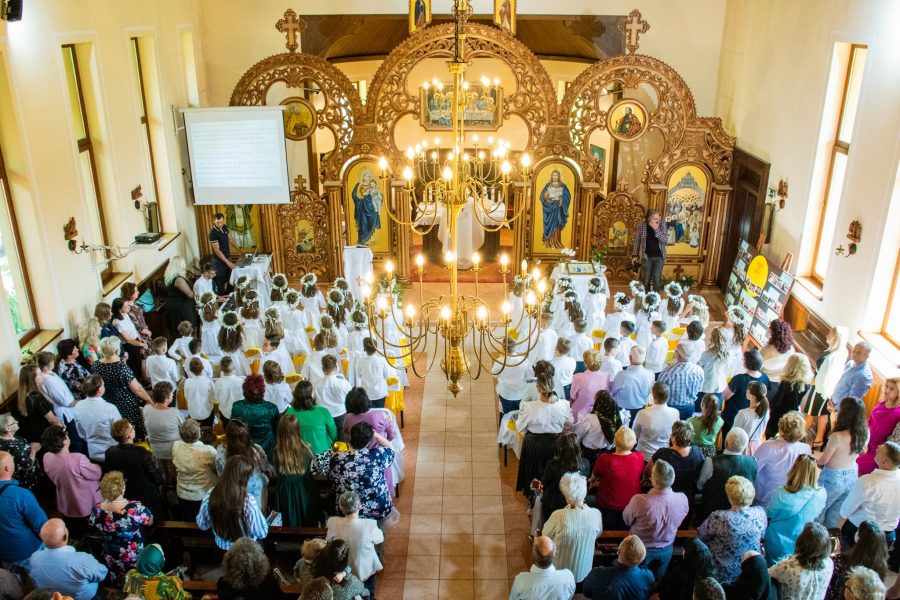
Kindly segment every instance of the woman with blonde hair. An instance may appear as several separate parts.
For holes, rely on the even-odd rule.
[[[293,527],[303,527],[316,526],[320,519],[321,511],[316,490],[313,486],[310,469],[310,465],[313,455],[311,448],[302,438],[301,427],[294,414],[286,413],[280,418],[277,428],[276,446],[271,454],[273,466],[276,472],[275,491],[273,496],[274,508],[282,514],[283,525]]]
[[[799,455],[787,475],[786,485],[777,488],[772,497],[767,509],[768,525],[765,536],[766,559],[769,566],[773,565],[794,552],[794,543],[807,522],[815,520],[825,506],[826,500],[826,490],[817,485],[818,475],[815,459],[810,455]]]
[[[166,300],[164,304],[164,308],[168,330],[172,332],[176,331],[179,323],[186,320],[196,327],[197,323],[197,314],[195,304],[195,296],[192,288],[186,277],[187,269],[184,257],[176,256],[170,259],[164,275],[164,282],[166,293]]]
[[[43,375],[36,364],[29,364],[22,367],[19,373],[19,384],[16,397],[16,404],[11,412],[19,424],[20,433],[29,443],[40,444],[43,431],[51,426],[57,426],[63,424],[53,411],[53,405],[40,393],[39,388],[43,381]]]
[[[806,354],[794,353],[788,359],[782,374],[781,383],[769,399],[770,417],[765,433],[767,438],[773,438],[777,433],[777,425],[780,417],[789,412],[798,411],[801,404],[808,393],[813,376],[813,372]]]
[[[835,326],[830,329],[826,338],[827,348],[817,361],[813,388],[806,400],[802,409],[806,416],[806,427],[809,431],[815,423],[816,435],[812,448],[817,449],[822,448],[828,417],[827,405],[843,371],[843,367],[847,359],[847,345],[849,334],[848,329],[843,326]]]
[[[716,579],[724,584],[734,582],[741,573],[742,559],[747,551],[761,553],[760,542],[767,527],[767,519],[764,508],[760,506],[752,506],[755,495],[754,484],[744,477],[732,476],[726,481],[725,490],[730,507],[728,510],[717,510],[710,514],[697,529],[697,537],[709,547],[713,560]]]
[[[790,412],[781,417],[778,423],[778,437],[766,440],[757,450],[754,455],[758,464],[758,472],[756,482],[757,501],[763,506],[767,506],[777,488],[787,482],[788,471],[800,455],[812,455],[810,445],[803,441],[805,434],[805,419],[797,412]]]
[[[77,334],[80,345],[81,354],[89,365],[99,358],[99,343],[102,331],[100,322],[96,317],[92,317],[80,324],[77,329]]]
[[[614,453],[601,453],[595,462],[588,485],[592,489],[596,489],[596,506],[601,510],[604,530],[620,530],[627,529],[623,519],[623,512],[633,496],[641,492],[641,476],[644,466],[643,454],[633,451],[637,441],[633,430],[626,426],[622,426],[614,433],[615,449]]]
[[[113,470],[106,473],[100,481],[99,489],[104,501],[95,506],[89,518],[90,526],[99,530],[102,537],[103,558],[108,568],[111,581],[117,585],[122,585],[125,574],[135,563],[144,543],[142,528],[153,524],[154,516],[141,502],[125,499],[126,483],[122,472]]]
[[[723,394],[728,384],[730,363],[730,353],[726,336],[722,327],[715,327],[706,337],[706,350],[701,353],[698,364],[703,369],[704,375],[704,380],[696,401],[695,409],[700,411],[703,398],[706,394],[713,394],[718,400],[718,404],[722,404]]]

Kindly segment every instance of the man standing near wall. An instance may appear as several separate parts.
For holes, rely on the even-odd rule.
[[[213,257],[212,261],[216,272],[215,281],[217,290],[219,294],[226,294],[231,289],[230,282],[231,271],[237,266],[231,261],[230,254],[230,250],[229,231],[225,222],[224,214],[218,212],[213,215],[214,224],[209,234],[209,239],[213,253]]]
[[[645,221],[640,224],[633,235],[632,250],[631,255],[633,264],[641,263],[643,272],[642,276],[644,287],[648,292],[652,289],[661,293],[661,273],[666,254],[667,232],[667,226],[662,220],[660,212],[650,208],[646,214]]]

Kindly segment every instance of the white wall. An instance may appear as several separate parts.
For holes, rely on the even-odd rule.
[[[888,288],[900,246],[900,233],[896,224],[898,206],[889,219],[890,202],[900,155],[900,38],[896,33],[900,20],[900,3],[892,0],[728,0],[715,111],[741,147],[771,163],[771,186],[783,176],[789,180],[790,191],[787,208],[775,216],[772,238],[764,252],[777,263],[788,251],[798,258],[801,271],[809,262],[807,255],[815,232],[808,227],[811,204],[822,200],[815,192],[814,165],[833,46],[837,42],[863,43],[869,46],[867,61],[834,243],[846,243],[845,235],[851,219],[861,220],[863,231],[858,253],[851,258],[833,257],[830,262],[821,300],[799,287],[797,297],[829,323],[847,325],[852,332],[880,330],[888,295]]]
[[[549,3],[544,0],[518,0],[518,14],[609,15],[626,15],[637,6],[642,12],[643,18],[650,23],[650,30],[641,37],[640,52],[663,60],[680,72],[694,93],[700,115],[711,116],[715,103],[715,74],[718,70],[725,6],[724,0],[608,0],[601,3],[584,0],[559,0]],[[288,5],[278,0],[258,0],[253,3],[253,10],[247,10],[247,0],[201,0],[204,14],[216,16],[204,20],[204,40],[209,76],[210,102],[219,106],[227,105],[232,89],[240,77],[252,64],[265,57],[285,51],[285,39],[273,27]],[[298,16],[326,14],[406,14],[409,5],[407,0],[382,0],[378,2],[361,2],[357,0],[309,0],[292,5]],[[493,0],[473,0],[475,15],[492,14]],[[449,14],[452,0],[435,0],[432,4],[433,14]],[[241,31],[241,36],[235,36],[234,31]]]
[[[103,108],[101,116],[107,134],[102,142],[109,159],[102,174],[111,243],[128,245],[136,234],[146,230],[142,215],[132,207],[129,190],[141,184],[146,197],[153,193],[143,131],[138,119],[139,97],[133,82],[130,36],[153,36],[157,62],[164,145],[155,147],[157,161],[172,177],[159,179],[160,195],[171,203],[163,211],[167,224],[176,222],[182,237],[162,251],[151,249],[136,251],[115,265],[117,271],[134,272],[133,281],[140,281],[170,257],[181,253],[191,260],[197,246],[194,208],[187,203],[180,175],[181,164],[169,105],[186,106],[187,91],[181,52],[181,31],[186,27],[200,33],[199,4],[196,0],[117,0],[113,3],[106,0],[31,0],[25,3],[23,21],[0,24],[0,58],[6,71],[11,92],[11,105],[0,109],[0,128],[26,259],[30,271],[40,324],[44,329],[63,327],[73,336],[75,324],[91,312],[100,298],[99,274],[87,256],[70,253],[63,238],[63,225],[74,215],[84,236],[90,230],[76,162],[76,146],[71,126],[60,45],[68,43],[91,42],[97,53]],[[5,396],[11,387],[10,374],[18,369],[18,343],[8,326],[0,329],[0,395]],[[201,36],[195,34],[194,39],[199,64],[201,97],[205,97]],[[1,323],[9,316],[6,306],[0,306]]]

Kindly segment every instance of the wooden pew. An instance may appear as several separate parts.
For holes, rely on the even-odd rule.
[[[595,546],[594,560],[596,565],[599,559],[604,559],[616,556],[619,543],[631,533],[627,530],[611,530],[607,531],[603,531],[597,539]],[[681,555],[683,552],[683,546],[688,539],[692,539],[697,537],[697,531],[694,529],[677,530],[674,545],[674,555]]]
[[[139,295],[148,289],[154,297],[154,307],[152,311],[146,313],[145,316],[148,327],[153,333],[154,336],[161,336],[170,338],[176,334],[176,332],[169,332],[166,323],[165,317],[162,310],[166,300],[164,276],[170,260],[166,260],[156,269],[141,281],[137,283],[138,291]]]

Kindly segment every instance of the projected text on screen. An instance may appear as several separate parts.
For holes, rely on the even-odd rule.
[[[195,184],[206,187],[274,187],[279,185],[284,175],[279,158],[280,153],[278,124],[272,121],[251,120],[223,122],[215,121],[193,123],[191,134],[191,148],[194,154]]]

